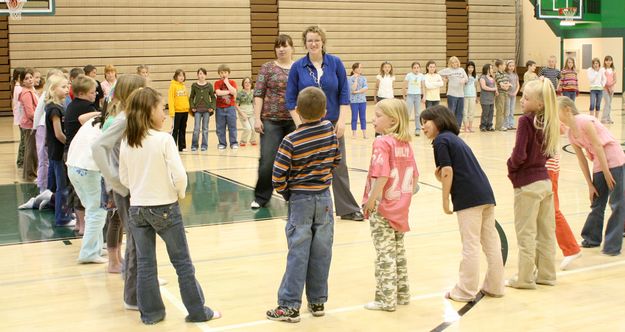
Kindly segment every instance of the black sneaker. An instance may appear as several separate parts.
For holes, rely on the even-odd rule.
[[[343,215],[341,217],[342,221],[343,220],[364,221],[364,217],[363,214],[359,211],[357,211],[349,214]]]
[[[320,317],[325,315],[324,309],[324,305],[323,303],[319,304],[310,304],[309,302],[308,307],[308,311],[315,317]]]
[[[272,309],[267,311],[266,314],[267,319],[277,321],[282,321],[292,323],[296,323],[300,321],[299,309],[285,307],[281,306],[276,307],[278,308]]]

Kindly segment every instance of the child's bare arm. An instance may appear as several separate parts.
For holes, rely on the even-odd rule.
[[[375,207],[375,203],[378,198],[381,198],[382,193],[385,186],[388,181],[389,177],[379,177],[376,178],[370,191],[368,199],[363,208],[364,212],[368,215],[374,211]]]
[[[60,118],[57,116],[53,116],[52,119],[53,127],[55,136],[58,140],[64,144],[66,144],[66,137],[64,133],[63,132]]]

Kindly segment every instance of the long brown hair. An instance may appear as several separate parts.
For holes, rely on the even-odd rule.
[[[113,96],[112,100],[108,105],[106,109],[107,112],[106,117],[111,116],[115,116],[125,109],[126,103],[128,99],[132,92],[139,88],[145,87],[147,83],[146,79],[142,76],[137,74],[130,74],[126,75],[121,75],[116,82],[113,91]]]
[[[125,134],[127,140],[127,144],[131,147],[142,147],[142,141],[147,136],[148,130],[153,128],[151,118],[153,109],[158,106],[162,99],[162,95],[154,89],[149,87],[146,87],[135,90],[128,99],[127,104],[127,126]]]

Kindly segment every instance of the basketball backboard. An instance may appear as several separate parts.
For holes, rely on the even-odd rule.
[[[542,19],[578,20],[581,20],[583,15],[583,0],[536,0],[536,14],[537,18]],[[560,9],[567,8],[571,7],[577,8],[575,14],[569,17],[567,17],[560,12]]]
[[[21,15],[55,15],[55,0],[27,0],[22,9]],[[7,7],[6,0],[0,0],[0,15],[5,16],[9,15],[9,11]]]

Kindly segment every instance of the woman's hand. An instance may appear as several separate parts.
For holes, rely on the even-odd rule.
[[[258,118],[257,118],[254,125],[254,128],[257,133],[264,134],[264,127],[262,121]]]
[[[337,137],[338,138],[339,138],[343,137],[345,129],[345,124],[340,121],[336,123],[335,129],[335,133]]]

